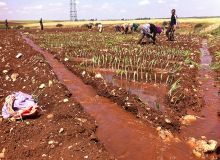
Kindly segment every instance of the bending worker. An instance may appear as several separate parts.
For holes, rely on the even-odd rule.
[[[139,24],[133,23],[132,23],[130,27],[132,28],[132,30],[131,28],[132,32],[136,32],[138,30],[139,26]]]
[[[154,45],[156,42],[156,36],[157,34],[161,34],[162,30],[161,27],[157,27],[156,25],[152,24],[145,24],[140,26],[141,32],[141,37],[138,42],[138,44],[142,44],[142,40],[146,37],[150,40],[150,38],[153,42]]]
[[[119,25],[114,26],[115,28],[115,32],[121,32],[121,26]]]
[[[97,28],[98,26],[98,30],[101,34],[103,31],[103,25],[101,24],[102,23],[98,24]]]
[[[123,34],[128,34],[130,31],[130,34],[133,30],[133,24],[130,24],[126,23],[122,25],[121,28],[123,32]]]

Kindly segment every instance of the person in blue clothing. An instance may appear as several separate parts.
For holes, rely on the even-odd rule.
[[[154,45],[156,42],[156,36],[157,34],[161,34],[162,30],[163,32],[162,28],[157,26],[153,24],[145,24],[140,26],[141,32],[141,37],[138,42],[138,44],[142,44],[142,40],[146,37],[150,40],[151,40]]]
[[[169,41],[170,40],[170,41],[174,40],[174,33],[176,29],[177,23],[177,19],[176,10],[174,9],[173,8],[171,12],[172,16],[171,14],[171,19],[170,24],[166,32],[166,35]],[[169,34],[171,33],[169,32],[173,32],[173,39],[170,39]]]

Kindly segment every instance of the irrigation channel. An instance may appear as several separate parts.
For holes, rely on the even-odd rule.
[[[198,80],[201,85],[199,89],[202,94],[205,101],[205,106],[199,116],[201,118],[198,118],[196,122],[186,128],[182,129],[182,133],[184,137],[188,137],[193,135],[193,137],[198,138],[202,136],[206,136],[208,139],[212,139],[217,140],[219,144],[220,142],[220,119],[217,115],[217,113],[220,109],[220,97],[218,91],[218,89],[215,84],[216,84],[215,79],[215,72],[211,70],[210,66],[212,62],[212,57],[209,52],[208,47],[207,40],[203,40],[202,44],[201,53],[201,68],[199,72],[199,75]]]
[[[48,52],[44,51],[37,45],[31,40],[24,35],[22,35],[28,44],[35,50],[42,54],[50,65],[60,81],[70,90],[73,95],[72,97],[82,105],[88,113],[92,115],[96,120],[98,124],[97,135],[99,139],[104,145],[109,152],[114,155],[117,159],[126,160],[160,160],[164,159],[193,160],[196,158],[192,155],[192,150],[186,143],[184,138],[179,138],[182,140],[179,142],[173,142],[167,143],[162,141],[159,137],[155,129],[151,127],[151,125],[142,122],[129,113],[123,110],[116,104],[112,102],[108,99],[103,97],[98,96],[95,90],[90,86],[84,84],[81,79],[76,76],[70,71],[61,63],[56,60],[53,55]],[[197,130],[193,131],[189,128],[185,129],[188,133],[182,137],[189,136],[193,136],[199,134],[201,137],[202,132],[196,134]],[[216,127],[217,123],[212,122],[210,126],[206,126],[206,130],[204,131],[207,133],[214,129],[211,127]],[[200,127],[200,120],[198,125],[192,126],[196,129]],[[216,100],[215,100],[218,104],[220,103]],[[210,95],[209,97],[215,98]],[[205,93],[209,95],[209,92]],[[206,125],[209,123],[206,121]],[[214,114],[213,119],[214,121]]]

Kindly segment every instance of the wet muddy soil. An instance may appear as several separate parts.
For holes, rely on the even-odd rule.
[[[115,73],[113,73],[101,70],[96,70],[93,72],[100,73],[101,73],[104,79],[107,83],[112,83],[113,85],[114,86],[126,89],[129,93],[136,95],[140,98],[142,102],[146,103],[149,107],[160,110],[160,111],[164,112],[166,109],[164,99],[165,95],[166,96],[168,88],[166,85],[158,84],[154,84],[137,82],[127,81],[123,79],[115,78]]]
[[[217,114],[220,109],[220,97],[218,93],[218,89],[215,84],[215,78],[216,74],[215,72],[211,70],[210,65],[212,61],[212,57],[210,54],[209,49],[207,44],[207,40],[203,40],[201,51],[201,63],[202,67],[199,72],[199,75],[198,80],[201,85],[199,89],[202,94],[205,101],[205,106],[199,114],[198,116],[201,117],[194,123],[182,131],[182,134],[188,136],[193,135],[198,138],[198,137],[205,136],[209,139],[214,139],[219,141],[220,144],[220,119]]]

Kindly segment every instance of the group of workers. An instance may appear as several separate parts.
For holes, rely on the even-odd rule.
[[[115,27],[115,32],[122,32],[124,34],[128,34],[129,32],[131,33],[137,31],[139,28],[141,32],[141,36],[138,42],[138,44],[142,44],[142,40],[146,37],[151,41],[149,42],[155,44],[156,42],[156,38],[157,34],[161,34],[163,31],[163,29],[161,27],[157,26],[156,25],[151,23],[147,24],[140,25],[133,23],[129,24],[117,25]],[[169,41],[173,41],[175,39],[170,38],[169,35],[172,31],[174,35],[174,33],[177,25],[177,19],[176,10],[174,9],[172,9],[171,14],[171,20],[167,29],[166,34],[167,37]]]
[[[137,31],[140,26],[141,25],[134,23],[129,24],[117,25],[115,27],[115,32],[123,32],[123,34],[128,34],[130,30],[130,32],[132,32]]]
[[[139,40],[138,43],[138,44],[142,44],[142,42],[145,37],[149,39],[150,40],[149,43],[151,43],[155,44],[156,42],[156,37],[157,35],[162,33],[163,31],[163,30],[160,26],[156,26],[156,25],[151,23],[147,24],[140,25],[135,23],[130,23],[132,24],[127,24],[117,25],[113,26],[115,27],[115,32],[121,32],[124,34],[126,34],[138,31],[138,28],[141,32],[141,35]],[[174,39],[169,37],[169,35],[172,31],[172,34],[174,34],[177,24],[177,19],[176,10],[174,9],[172,9],[171,14],[171,20],[167,29],[166,34],[167,37],[169,41],[173,41]],[[102,32],[103,30],[103,25],[101,24],[99,24],[97,25],[99,32]],[[91,29],[92,27],[92,25],[88,25],[90,26],[87,28]]]
[[[157,35],[162,33],[163,31],[163,29],[162,28],[151,23],[147,24],[140,25],[135,23],[131,23],[133,24],[128,24],[116,25],[115,28],[115,32],[122,32],[123,34],[127,34],[133,32],[138,31],[138,28],[141,32],[141,36],[138,42],[138,44],[142,44],[143,39],[146,37],[150,40],[149,43],[151,43],[155,44],[156,42],[156,37]],[[169,35],[172,31],[174,35],[174,33],[177,25],[177,21],[176,10],[174,9],[170,12],[172,12],[171,19],[170,23],[166,32],[166,36],[168,37],[168,40],[174,40],[169,38]],[[103,25],[100,23],[99,23],[95,26],[97,26],[98,30],[100,33],[103,32]],[[44,29],[43,22],[42,18],[41,18],[39,23],[42,31]],[[9,25],[7,19],[5,21],[6,30],[10,29],[9,28]],[[93,25],[92,23],[91,23],[87,25],[88,30],[89,29],[92,29]]]

